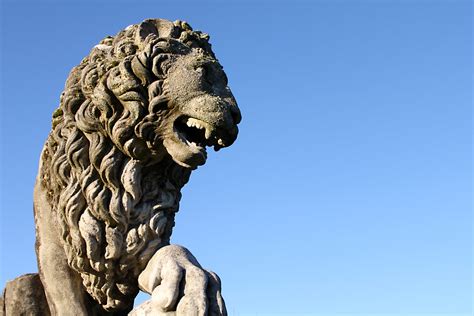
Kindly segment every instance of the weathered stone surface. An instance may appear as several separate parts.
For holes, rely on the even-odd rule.
[[[153,315],[160,316],[175,316],[177,312],[173,311],[167,312],[161,311],[156,308],[151,300],[148,300],[141,304],[133,310],[127,315],[132,316],[149,316]]]
[[[194,257],[185,248],[169,245],[175,214],[178,210],[182,187],[186,184],[192,171],[207,161],[206,147],[213,147],[216,151],[232,144],[236,140],[241,115],[222,68],[211,49],[207,34],[195,31],[185,22],[153,19],[128,27],[113,37],[105,37],[70,73],[57,110],[53,113],[52,128],[42,152],[34,193],[34,202],[38,266],[51,313],[55,315],[124,315],[130,311],[139,286],[152,294],[151,305],[152,313],[160,311],[175,312],[179,315],[226,315],[225,306],[220,293],[220,281],[215,274],[202,269]]]
[[[26,274],[6,283],[4,294],[2,307],[2,313],[7,316],[22,315],[36,315],[41,316],[50,314],[43,287],[38,274]]]
[[[145,269],[140,275],[138,280],[140,289],[147,293],[151,294],[151,299],[132,311],[131,315],[154,315],[158,312],[164,315],[176,311],[178,315],[193,315],[191,314],[204,315],[207,313],[211,315],[226,315],[226,310],[224,301],[221,295],[221,281],[215,273],[202,269],[195,257],[185,248],[177,245],[170,245],[162,248],[155,253]],[[184,288],[180,288],[180,284],[185,284]]]

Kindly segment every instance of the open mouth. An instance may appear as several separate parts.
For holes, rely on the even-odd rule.
[[[236,133],[236,127],[230,132],[225,128],[207,122],[188,115],[181,115],[173,122],[173,136],[164,138],[163,144],[174,161],[183,167],[195,169],[198,166],[203,165],[207,159],[207,154],[206,147],[213,147],[217,151],[222,148],[231,145],[235,139]]]
[[[188,146],[193,147],[197,149],[205,151],[206,147],[211,147],[213,146],[216,151],[225,146],[224,141],[216,136],[216,129],[210,124],[198,119],[187,116],[181,116],[176,120],[174,124],[174,128],[175,132],[180,140]]]

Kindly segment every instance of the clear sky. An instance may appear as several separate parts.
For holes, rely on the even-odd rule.
[[[151,17],[186,20],[196,29],[209,33],[213,47],[229,78],[229,82],[243,114],[239,138],[232,147],[210,155],[207,164],[194,172],[184,192],[172,241],[187,246],[204,266],[216,271],[223,279],[223,293],[231,315],[330,315],[336,313],[418,315],[472,315],[472,90],[472,5],[470,1],[368,1],[253,1],[237,2],[135,1],[94,2],[52,1],[3,1],[1,11],[1,212],[0,285],[24,273],[37,271],[34,250],[34,229],[32,211],[32,193],[40,151],[50,129],[50,117],[57,104],[69,71],[106,35],[114,35],[124,27]]]

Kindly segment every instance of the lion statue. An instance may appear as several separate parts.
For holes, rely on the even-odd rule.
[[[203,269],[187,249],[170,243],[175,214],[178,210],[182,187],[187,183],[192,170],[205,163],[207,156],[206,147],[213,147],[216,151],[232,144],[237,136],[241,114],[227,83],[226,75],[211,49],[208,35],[192,29],[186,22],[149,19],[139,24],[129,26],[114,37],[106,37],[71,71],[60,99],[60,107],[53,113],[52,128],[42,152],[34,194],[36,246],[40,278],[51,315],[125,315],[130,312],[139,288],[151,294],[151,314],[204,315],[226,315],[225,305],[220,292],[220,281],[216,274]]]

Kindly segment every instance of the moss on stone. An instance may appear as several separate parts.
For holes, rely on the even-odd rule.
[[[63,110],[61,108],[57,108],[53,113],[52,117],[53,119],[63,115]]]

